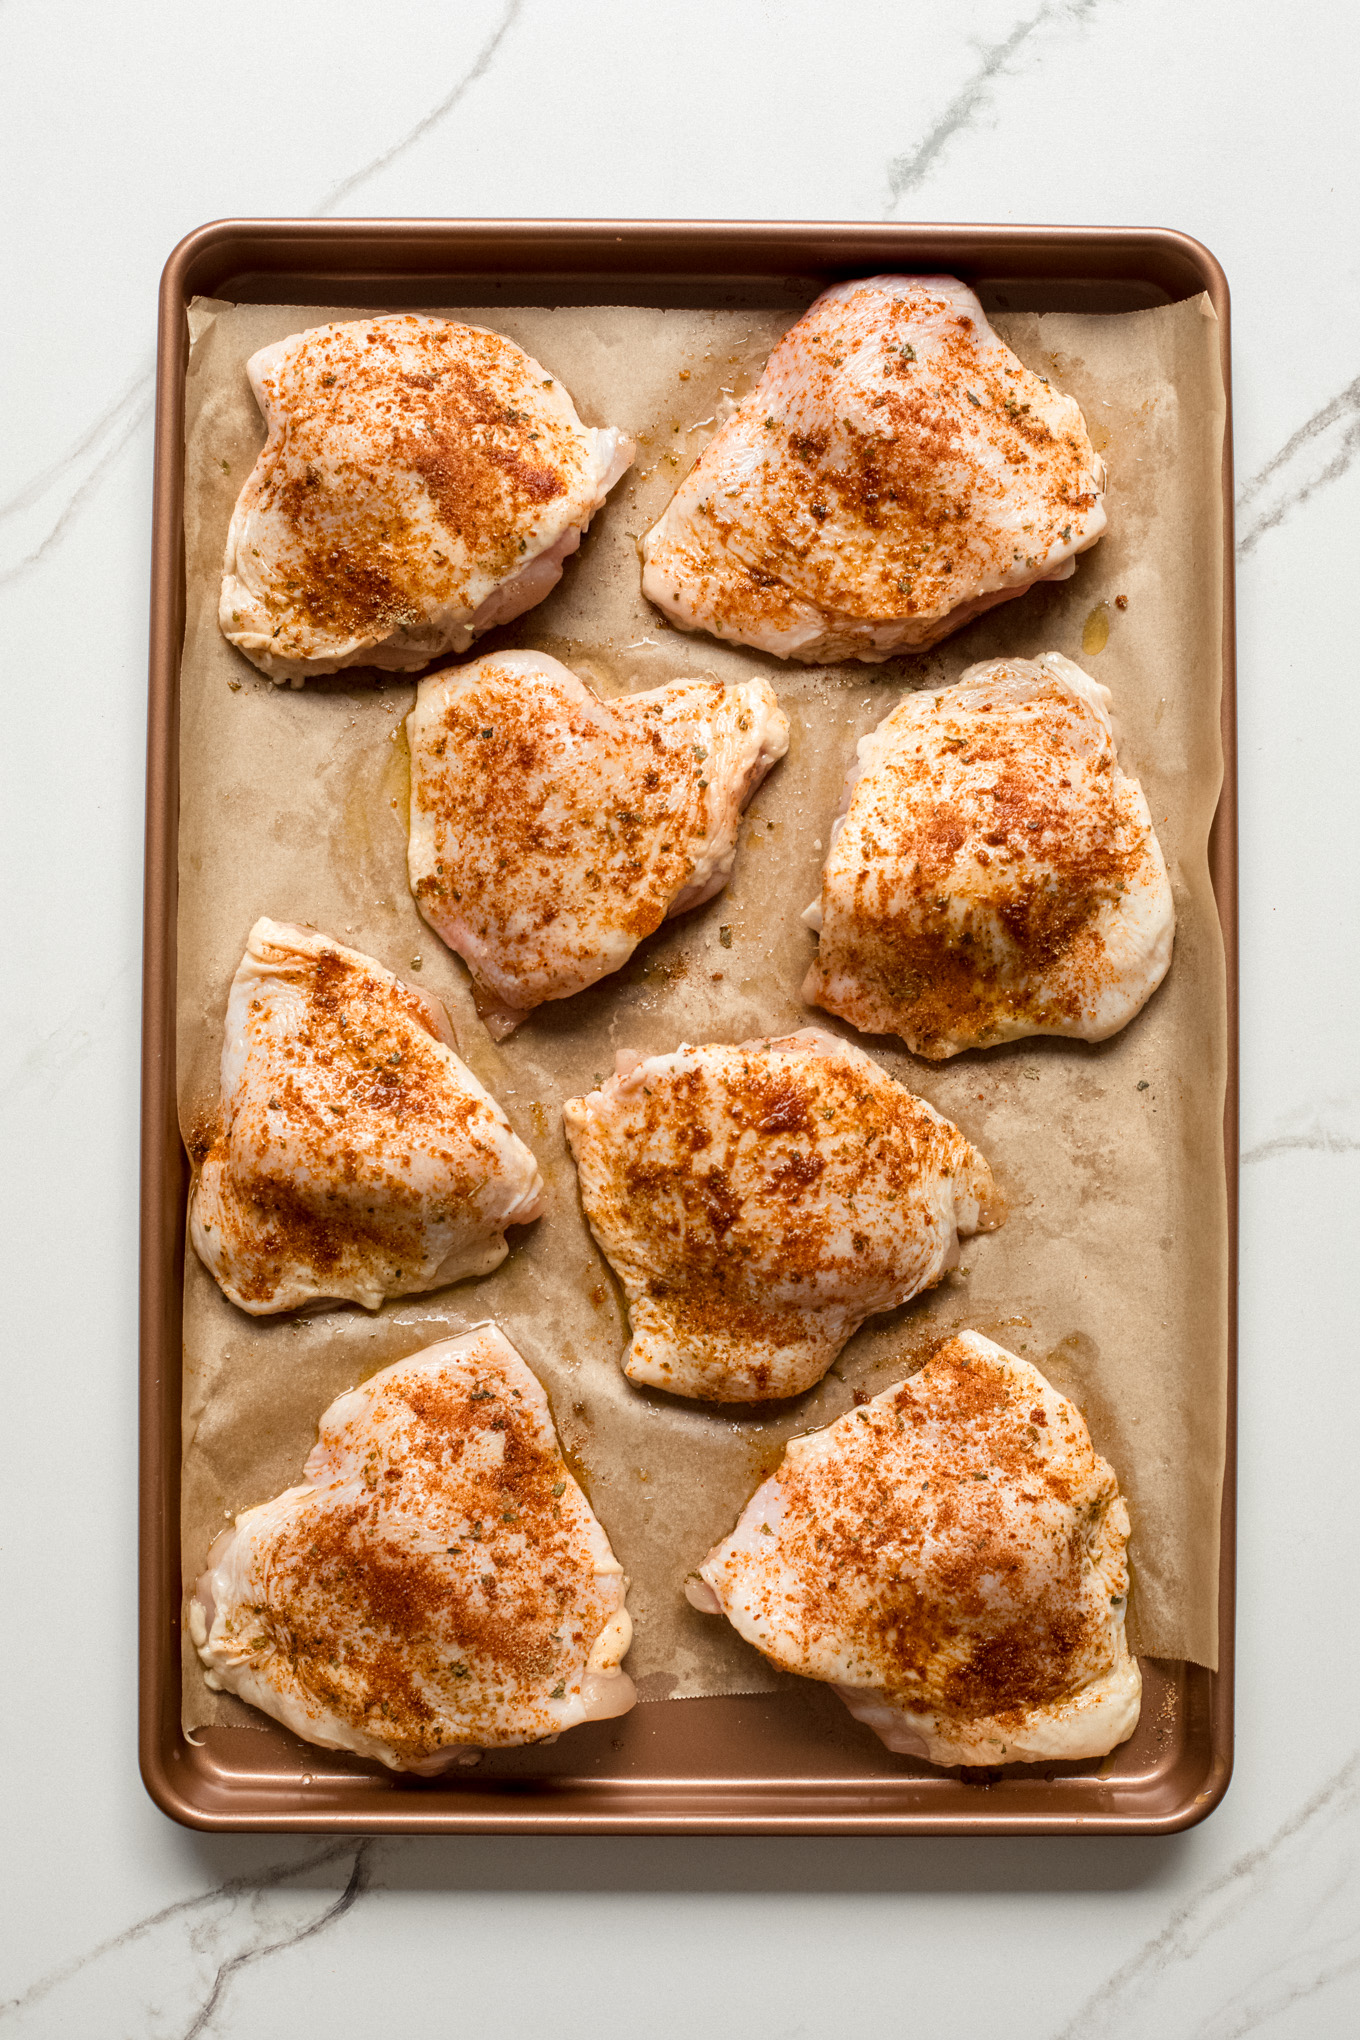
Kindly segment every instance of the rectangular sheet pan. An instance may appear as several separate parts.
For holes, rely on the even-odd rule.
[[[170,257],[161,288],[150,669],[144,1007],[142,1210],[141,1766],[150,1795],[172,1818],[209,1830],[428,1832],[1155,1833],[1188,1827],[1217,1805],[1230,1778],[1232,1725],[1237,1103],[1235,788],[1230,429],[1225,437],[1222,692],[1225,780],[1211,844],[1211,868],[1228,961],[1229,1076],[1223,1132],[1229,1220],[1229,1404],[1219,1601],[1219,1671],[1144,1659],[1145,1705],[1137,1736],[1101,1764],[973,1775],[887,1765],[824,1689],[640,1707],[623,1720],[576,1730],[558,1752],[524,1751],[494,1779],[399,1780],[301,1744],[281,1730],[207,1728],[193,1744],[180,1731],[179,1415],[184,1212],[189,1177],[176,1119],[174,1033],[179,660],[183,633],[183,397],[188,348],[186,305],[195,294],[247,302],[424,305],[518,303],[800,307],[815,284],[878,270],[952,271],[971,282],[988,305],[1011,310],[1133,311],[1208,292],[1219,319],[1225,388],[1230,389],[1227,281],[1207,250],[1175,232],[1136,229],[623,222],[218,222],[191,235]]]

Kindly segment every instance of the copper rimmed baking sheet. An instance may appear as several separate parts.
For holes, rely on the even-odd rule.
[[[1176,234],[1120,230],[505,223],[270,223],[219,224],[191,237],[173,256],[163,284],[149,758],[144,1199],[143,1771],[154,1798],[177,1818],[208,1827],[512,1830],[1166,1831],[1203,1816],[1225,1789],[1230,1751],[1232,1472],[1231,1406],[1218,1601],[1218,1670],[1145,1660],[1146,1698],[1139,1734],[1103,1764],[968,1779],[893,1760],[820,1689],[647,1706],[621,1722],[575,1732],[556,1748],[498,1755],[493,1775],[457,1774],[455,1783],[395,1780],[299,1744],[281,1730],[210,1725],[190,1742],[179,1731],[178,1418],[184,1171],[176,1121],[173,1021],[179,650],[183,632],[183,400],[190,298],[301,305],[634,305],[798,310],[825,280],[880,269],[952,270],[974,281],[987,303],[1010,311],[1128,311],[1208,293],[1217,316],[1227,386],[1227,291],[1207,252]],[[1234,1002],[1230,543],[1223,547],[1222,711],[1227,782],[1212,841],[1212,878],[1227,950],[1229,1007]],[[1235,1036],[1232,1013],[1225,1127],[1230,1257],[1235,1229]],[[1231,528],[1225,452],[1223,522]]]

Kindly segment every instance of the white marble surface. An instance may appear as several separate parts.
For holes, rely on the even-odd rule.
[[[5,897],[22,903],[5,948],[3,1239],[10,1255],[2,1525],[8,1711],[0,2033],[96,2040],[393,2032],[734,2037],[1004,2032],[1014,2040],[1339,2036],[1360,2027],[1360,1733],[1353,1701],[1360,1657],[1349,1589],[1358,1388],[1351,1283],[1360,1206],[1360,1092],[1353,1047],[1360,981],[1350,835],[1360,801],[1353,553],[1360,498],[1360,264],[1356,14],[1339,0],[1283,13],[1256,0],[839,0],[651,0],[393,0],[381,11],[338,0],[207,9],[143,0],[134,8],[3,0],[6,474],[0,493],[0,593],[6,654]],[[1240,523],[1244,1029],[1240,1704],[1237,1782],[1208,1824],[1176,1840],[1039,1842],[587,1841],[343,1844],[200,1838],[171,1826],[145,1798],[134,1765],[135,1175],[142,766],[155,284],[170,246],[209,217],[307,213],[742,216],[1161,223],[1194,232],[1223,260],[1235,294]]]

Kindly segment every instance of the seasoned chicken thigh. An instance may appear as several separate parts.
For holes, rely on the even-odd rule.
[[[875,661],[932,644],[984,610],[1021,594],[1037,581],[1064,579],[1104,529],[1104,472],[1076,403],[1026,368],[991,329],[975,295],[951,276],[876,276],[826,290],[776,346],[756,387],[711,441],[644,542],[643,592],[677,624],[806,662]]]
[[[263,673],[298,686],[308,677],[356,666],[412,671],[533,607],[551,591],[592,517],[633,458],[635,443],[619,430],[584,427],[565,388],[503,335],[443,319],[404,314],[313,328],[261,349],[246,365],[269,435],[235,509],[227,542],[220,610],[220,629]]]
[[[942,1343],[921,1371],[821,1430],[791,1441],[779,1470],[756,1490],[731,1535],[712,1550],[686,1589],[695,1607],[725,1614],[740,1634],[783,1670],[827,1682],[891,1750],[945,1765],[1071,1760],[1104,1755],[1131,1735],[1140,1714],[1141,1678],[1126,1641],[1128,1514],[1113,1471],[1094,1451],[1080,1412],[1031,1365],[972,1331]]]
[[[799,1394],[820,1378],[867,1316],[893,1308],[934,1283],[958,1261],[958,1238],[1001,1222],[990,1167],[953,1125],[886,1075],[863,1051],[822,1031],[810,1029],[786,1037],[731,1046],[688,1047],[645,1060],[620,1054],[619,1073],[590,1095],[568,1101],[564,1114],[590,1229],[624,1287],[632,1325],[624,1373],[637,1382],[699,1399],[756,1401]]]
[[[230,1690],[310,1742],[376,1759],[395,1771],[438,1772],[468,1749],[535,1742],[585,1721],[621,1715],[635,1704],[635,1687],[619,1665],[631,1642],[625,1579],[606,1535],[562,1458],[544,1390],[503,1333],[490,1323],[389,1366],[330,1404],[298,1486],[240,1514],[214,1545],[189,1606],[189,1630],[213,1688]]]
[[[1104,1040],[1128,1024],[1170,968],[1175,914],[1168,876],[1142,787],[1118,769],[1107,690],[1058,653],[1035,660],[999,660],[970,668],[954,686],[909,695],[858,747],[858,758],[823,873],[822,894],[803,917],[821,933],[818,952],[802,995],[868,1032],[897,1032],[914,1052],[933,1059],[1037,1033]]]
[[[190,1201],[193,1246],[232,1302],[255,1316],[289,1309],[312,1299],[349,1299],[375,1310],[384,1298],[424,1291],[493,1269],[506,1257],[505,1228],[540,1216],[544,1188],[536,1163],[499,1106],[457,1056],[444,1010],[371,959],[313,930],[261,919],[253,927],[229,996],[222,1062],[220,1120]]]
[[[788,745],[788,722],[763,677],[724,688],[718,681],[688,680],[642,694],[603,700],[566,668],[544,654],[505,651],[425,679],[407,724],[412,769],[409,868],[412,891],[426,919],[472,970],[479,1012],[494,1036],[501,1039],[543,1001],[565,998],[617,970],[662,921],[714,896],[732,873],[741,810]]]

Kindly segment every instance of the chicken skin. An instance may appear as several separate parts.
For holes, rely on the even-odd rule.
[[[524,1744],[630,1710],[637,1696],[620,1664],[632,1639],[622,1567],[561,1455],[544,1389],[502,1332],[489,1323],[386,1368],[330,1404],[298,1486],[240,1514],[214,1545],[188,1608],[190,1634],[212,1687],[231,1691],[311,1743],[376,1759],[393,1770],[435,1774],[469,1748]]]
[[[314,1299],[348,1299],[375,1310],[386,1297],[414,1294],[492,1270],[506,1257],[505,1227],[535,1220],[542,1210],[543,1185],[534,1156],[514,1133],[502,1109],[458,1058],[444,1010],[371,959],[313,930],[261,919],[254,926],[230,991],[222,1060],[220,1120],[191,1197],[190,1226],[194,1248],[231,1301],[253,1316],[283,1311]]]
[[[890,1750],[946,1766],[1085,1759],[1104,1755],[1131,1735],[1139,1716],[1142,1680],[1126,1639],[1128,1513],[1111,1467],[1094,1452],[1083,1416],[1028,1363],[971,1330],[942,1343],[919,1372],[819,1431],[791,1441],[779,1470],[756,1490],[731,1535],[712,1550],[686,1588],[695,1607],[725,1615],[738,1632],[781,1669],[831,1683],[854,1715],[871,1726]]]
[[[704,1400],[760,1401],[799,1394],[819,1380],[866,1317],[895,1307],[938,1281],[958,1260],[958,1238],[1001,1222],[990,1167],[953,1125],[886,1075],[862,1050],[817,1029],[785,1037],[731,1046],[688,1047],[645,1060],[620,1054],[618,1074],[589,1095],[568,1101],[564,1114],[587,1218],[597,1242],[625,1289],[632,1325],[623,1371],[635,1382]]]
[[[569,997],[619,968],[662,921],[713,897],[731,876],[742,809],[788,744],[788,722],[764,678],[729,686],[697,679],[606,702],[559,662],[536,652],[496,653],[424,680],[407,725],[412,766],[409,880],[422,914],[472,971],[479,1013],[495,1038],[507,1036],[539,1003]]]
[[[776,346],[756,387],[709,443],[644,543],[643,591],[675,624],[805,662],[878,661],[932,644],[988,608],[1022,594],[1037,581],[1064,579],[1104,529],[1104,472],[1076,403],[1027,369],[992,330],[974,294],[951,276],[881,276],[838,284],[824,292]]]
[[[264,674],[294,684],[355,665],[410,672],[525,612],[551,592],[596,510],[634,458],[634,442],[615,428],[586,428],[561,384],[510,340],[493,332],[437,318],[403,314],[313,328],[261,349],[246,366],[269,436],[235,508],[227,542],[220,609],[220,629]]]
[[[896,1032],[918,1054],[933,1059],[1034,1034],[1059,1034],[1100,1042],[1117,1032],[1140,1010],[1170,968],[1175,914],[1167,871],[1141,786],[1118,769],[1107,691],[1060,654],[1033,660],[998,660],[969,668],[956,685],[909,695],[858,747],[858,759],[824,869],[821,897],[803,916],[821,935],[802,996],[867,1032]]]

